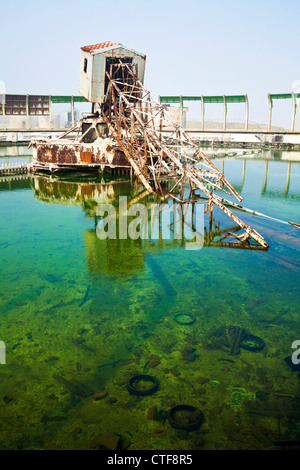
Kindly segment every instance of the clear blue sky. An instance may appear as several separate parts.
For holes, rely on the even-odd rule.
[[[1,4],[1,56],[0,79],[6,83],[6,93],[35,94],[78,94],[80,46],[107,41],[116,41],[147,54],[145,85],[156,95],[185,95],[248,94],[250,103],[250,121],[267,122],[267,92],[280,93],[293,91],[293,82],[300,80],[299,53],[299,22],[300,0],[205,0],[154,0],[150,1],[124,0],[105,1],[101,0],[75,0],[29,1],[11,0]],[[290,103],[286,103],[283,108],[282,124],[290,125]]]

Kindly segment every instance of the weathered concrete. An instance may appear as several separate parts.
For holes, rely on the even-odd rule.
[[[48,139],[55,139],[64,133],[67,129],[54,130],[46,129],[35,129],[31,130],[17,129],[12,130],[0,130],[0,143],[8,144],[12,144],[29,143],[31,140],[43,138]],[[72,136],[72,134],[69,135]]]
[[[264,147],[271,148],[275,148],[300,149],[300,132],[284,131],[264,131],[260,130],[254,131],[212,130],[206,131],[192,130],[185,131],[196,141],[204,145],[209,145],[214,144],[217,146],[226,147],[231,146],[251,148],[260,148]],[[36,139],[56,139],[66,131],[66,129],[62,130],[23,130],[0,130],[0,143],[8,144],[13,143],[26,143]],[[165,131],[167,136],[169,131]],[[72,137],[72,133],[68,135]]]
[[[260,130],[256,132],[252,131],[209,131],[187,130],[186,132],[197,142],[203,145],[209,145],[213,144],[217,146],[226,147],[234,146],[240,148],[265,148],[300,149],[300,132],[293,132],[285,131],[287,132],[262,131]]]

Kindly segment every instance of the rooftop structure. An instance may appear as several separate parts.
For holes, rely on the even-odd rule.
[[[118,63],[120,60],[130,66],[135,63],[136,73],[139,80],[143,83],[145,70],[145,62],[146,58],[145,54],[137,52],[119,43],[111,42],[105,42],[92,45],[81,47],[80,71],[80,87],[79,91],[84,98],[93,103],[103,103],[107,92],[108,80],[106,73],[110,71],[111,65]],[[126,77],[120,75],[118,78],[123,81],[126,81]]]

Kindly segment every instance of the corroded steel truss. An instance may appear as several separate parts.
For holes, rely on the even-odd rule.
[[[210,210],[210,220],[212,220],[213,208],[214,204],[230,217],[244,232],[239,235],[231,233],[241,244],[248,244],[254,240],[264,248],[268,248],[268,244],[258,232],[251,228],[230,211],[227,205],[229,201],[215,193],[216,190],[237,198],[239,202],[243,199],[231,184],[186,132],[175,122],[162,105],[157,102],[136,75],[135,64],[129,64],[120,60],[119,63],[111,64],[109,72],[106,72],[108,82],[107,87],[106,100],[102,107],[103,118],[113,136],[129,161],[136,176],[149,192],[156,192],[164,198],[170,196],[182,204],[189,202],[197,196],[197,189],[207,198],[206,212]],[[167,136],[163,131],[168,130]]]

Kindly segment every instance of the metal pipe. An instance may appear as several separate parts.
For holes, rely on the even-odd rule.
[[[245,121],[245,130],[248,130],[249,111],[249,106],[248,95],[245,95],[245,106],[246,110]]]
[[[180,96],[180,127],[183,127],[183,103],[182,96]]]
[[[30,129],[29,120],[29,97],[30,96],[26,95],[26,125],[27,129]]]
[[[3,127],[5,131],[6,129],[6,125],[5,110],[5,94],[3,94],[2,97],[2,109],[3,123]]]
[[[292,99],[292,125],[291,130],[294,131],[295,129],[295,120],[296,114],[297,102],[296,98],[295,93],[291,93]]]
[[[53,129],[52,117],[51,102],[51,95],[49,95],[49,125],[50,129]]]
[[[268,94],[269,108],[269,112],[268,125],[268,129],[270,132],[271,128],[272,114],[272,110],[273,104],[270,94]]]
[[[223,96],[224,112],[224,119],[223,126],[223,130],[226,130],[226,123],[227,113],[227,109],[226,98],[224,94]]]
[[[71,99],[71,113],[72,127],[74,127],[74,97],[72,94]]]

